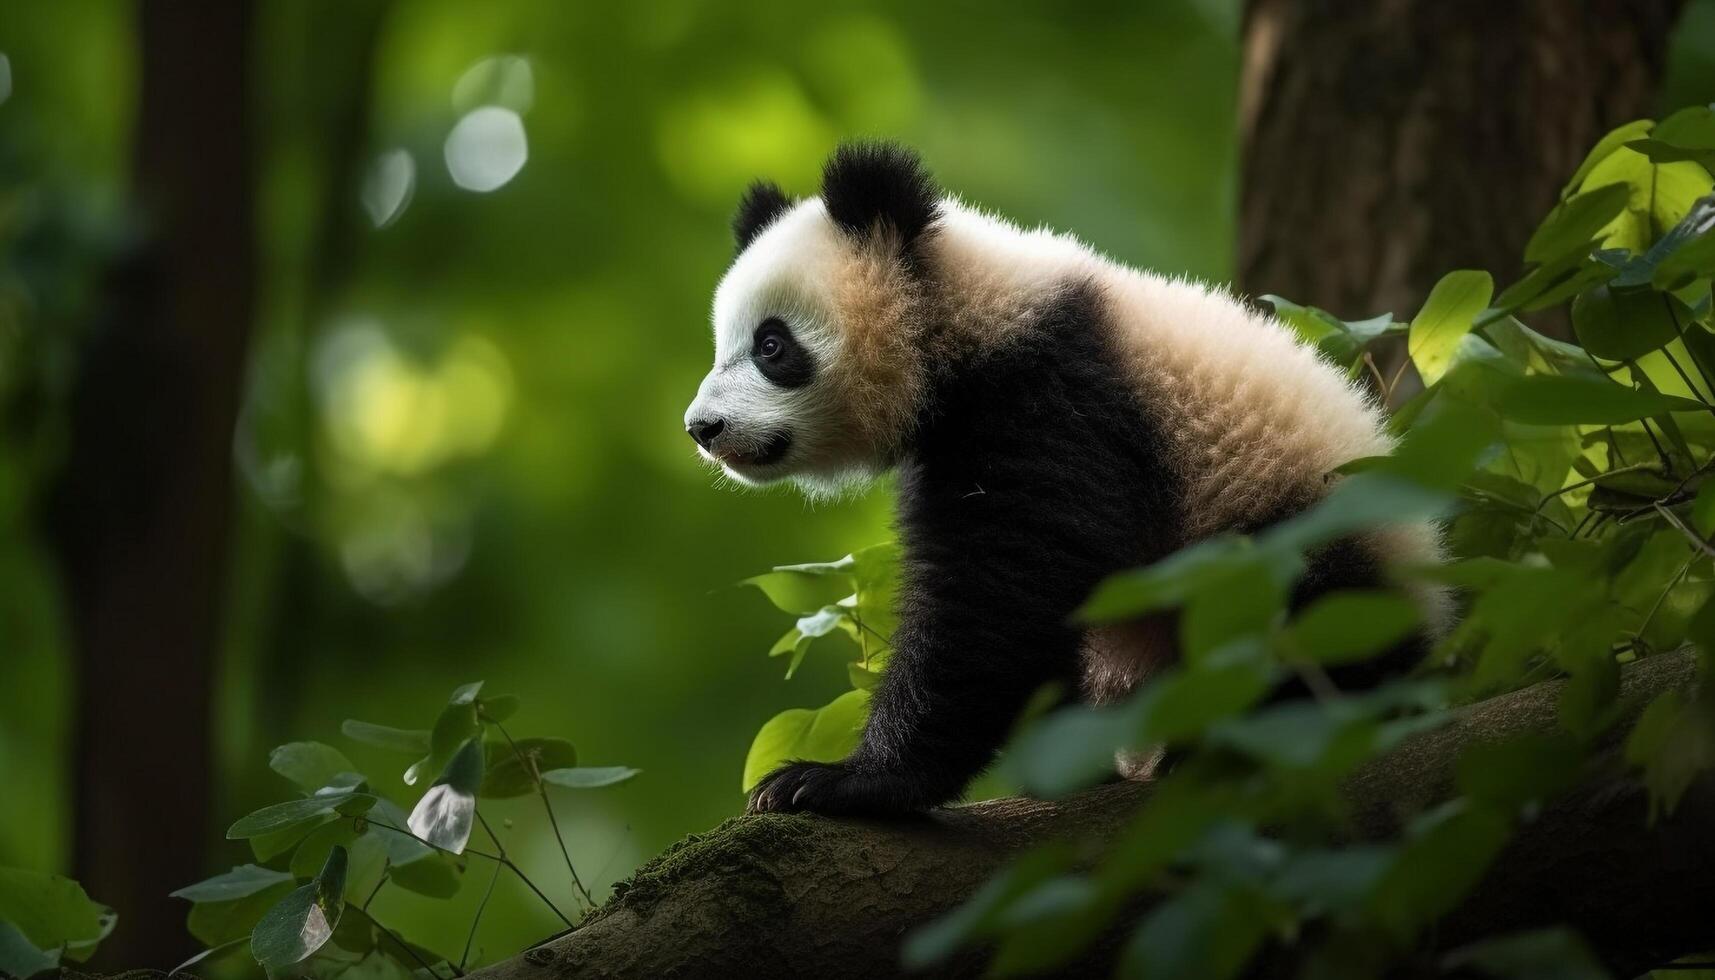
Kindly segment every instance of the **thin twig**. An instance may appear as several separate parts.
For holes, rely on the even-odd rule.
[[[544,784],[541,778],[534,759],[525,755],[500,722],[492,722],[510,745],[529,773],[544,807],[551,827],[577,891],[588,908],[594,908],[595,904],[589,890],[585,887],[576,871],[561,833]]]
[[[439,978],[438,972],[419,955],[414,948],[409,945],[397,934],[381,923],[365,909],[360,906],[352,907],[376,928],[389,937],[425,970],[432,976]],[[464,976],[463,970],[449,961],[448,965],[456,977]]]
[[[1702,554],[1715,558],[1715,548],[1693,529],[1684,523],[1682,519],[1668,508],[1658,502],[1653,505],[1654,509],[1662,515],[1667,522],[1687,537]]]
[[[479,810],[475,814],[478,821],[491,838],[501,855],[500,860],[508,868],[527,886],[569,927],[575,927],[575,923],[564,914],[523,872],[506,854],[503,845]]]
[[[1704,406],[1709,408],[1711,412],[1715,414],[1715,406],[1711,406],[1709,399],[1703,394],[1677,361],[1664,346],[1662,353],[1682,379],[1697,401],[1701,402]]]
[[[419,836],[407,829],[398,828],[386,823],[360,816],[354,819],[363,820],[370,826],[381,828],[410,838],[438,852],[454,856],[469,855],[500,863],[508,863],[508,859],[503,855],[497,855],[469,847],[460,852],[455,852],[434,843]]]
[[[366,910],[370,905],[383,886],[387,882],[390,872],[390,868],[389,871],[384,873],[378,880],[375,886],[363,902],[361,907]]]
[[[1692,565],[1701,556],[1694,550],[1688,557],[1676,574],[1671,577],[1667,585],[1657,597],[1641,623],[1633,632],[1634,641],[1641,641],[1644,633],[1661,607],[1669,593],[1676,587],[1689,571]]]
[[[492,895],[498,880],[502,866],[496,863],[490,881],[473,919],[466,943],[458,966],[462,969],[467,966],[474,939],[479,927],[481,919]]]
[[[1621,467],[1610,470],[1595,477],[1579,481],[1543,495],[1536,508],[1539,513],[1542,508],[1550,499],[1595,483],[1602,479],[1623,473],[1631,472],[1650,468],[1650,464],[1639,463]]]
[[[166,974],[169,979],[180,974],[185,969],[205,960],[211,959],[242,944],[248,943],[252,937],[248,933],[229,941],[207,948],[174,967]]]

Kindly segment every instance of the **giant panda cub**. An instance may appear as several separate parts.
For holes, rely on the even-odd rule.
[[[795,201],[767,181],[749,187],[733,223],[739,253],[714,295],[715,359],[684,419],[702,454],[743,485],[790,480],[812,495],[831,494],[893,468],[899,472],[897,528],[904,548],[900,625],[859,746],[843,763],[788,762],[753,788],[749,810],[883,815],[931,807],[954,799],[991,760],[1029,697],[1054,680],[1098,704],[1121,698],[1174,655],[1175,623],[1158,617],[1119,628],[1080,630],[1068,618],[1101,579],[1225,530],[1255,531],[1304,509],[1327,491],[1329,472],[1351,459],[1390,451],[1378,411],[1360,390],[1277,322],[1219,289],[1127,268],[1065,234],[1021,228],[939,193],[914,154],[892,144],[859,143],[840,147],[825,166],[820,196]],[[1412,525],[1339,543],[1314,556],[1292,598],[1296,606],[1329,589],[1377,587],[1394,564],[1435,561],[1440,547],[1430,525]],[[1390,657],[1394,670],[1411,662],[1444,617],[1438,597],[1423,592],[1425,634]],[[1334,676],[1337,683],[1372,684],[1376,678]]]

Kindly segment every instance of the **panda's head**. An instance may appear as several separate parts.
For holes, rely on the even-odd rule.
[[[790,477],[809,492],[829,492],[885,469],[897,455],[915,416],[926,373],[921,345],[926,301],[917,260],[939,210],[934,185],[912,153],[891,144],[864,143],[842,145],[826,163],[820,197],[793,202],[772,183],[755,182],[742,198],[733,225],[739,253],[716,291],[713,312],[715,361],[684,417],[687,429],[702,455],[741,483],[759,485]]]

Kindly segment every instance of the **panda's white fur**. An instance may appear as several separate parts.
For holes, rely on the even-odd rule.
[[[1392,450],[1380,410],[1362,389],[1271,316],[1212,286],[1135,269],[1110,259],[1068,234],[1025,229],[949,197],[917,201],[918,228],[830,206],[829,188],[848,166],[863,180],[903,180],[893,197],[864,185],[850,192],[863,203],[896,206],[916,188],[915,160],[891,148],[859,148],[831,163],[823,196],[791,203],[768,184],[741,208],[740,253],[717,289],[713,307],[715,361],[685,416],[694,437],[700,420],[720,419],[724,427],[700,451],[738,481],[756,486],[788,478],[812,495],[835,493],[891,468],[909,451],[919,426],[937,414],[937,370],[1014,348],[1053,321],[1071,286],[1093,297],[1096,307],[1079,329],[1101,332],[1100,357],[1113,365],[1105,385],[1123,385],[1156,429],[1157,471],[1172,487],[1179,526],[1167,537],[1185,544],[1228,530],[1263,527],[1325,495],[1337,466]],[[758,791],[753,807],[859,811],[919,805],[946,793],[950,784],[924,789],[900,761],[917,716],[933,695],[891,691],[882,733],[873,714],[861,756],[869,783],[839,767],[789,766]],[[1082,635],[1083,694],[1098,703],[1122,697],[1175,655],[1172,621],[1147,620]],[[1353,543],[1380,568],[1434,564],[1443,554],[1434,525],[1413,522],[1369,534]],[[815,364],[814,383],[789,388],[772,381],[756,360],[760,323],[780,317]],[[1450,603],[1442,589],[1410,585],[1423,610],[1426,638],[1440,636],[1450,621]],[[764,450],[778,433],[790,433],[789,448],[777,456]],[[1052,564],[1054,543],[1045,539],[1040,560]],[[1016,395],[1034,398],[1027,380]]]
[[[1187,539],[1276,516],[1284,502],[1308,492],[1320,495],[1332,470],[1351,460],[1392,450],[1380,412],[1365,392],[1274,318],[1217,287],[1142,271],[1115,261],[1068,234],[1040,228],[1030,231],[946,196],[932,234],[921,244],[925,264],[954,303],[936,305],[950,335],[973,346],[1002,343],[1011,332],[1030,328],[1061,282],[1087,280],[1099,285],[1131,377],[1165,429],[1186,488]],[[923,352],[914,342],[878,350],[877,333],[903,340],[912,336],[911,310],[900,307],[898,272],[840,231],[818,197],[801,201],[770,225],[737,259],[716,290],[714,305],[715,367],[704,381],[686,419],[712,414],[750,420],[749,432],[788,426],[798,438],[793,457],[772,467],[754,468],[702,452],[740,482],[759,484],[789,476],[809,494],[835,493],[886,469],[922,383],[898,358],[915,359]],[[745,355],[757,320],[786,313],[806,346],[852,385],[883,388],[882,403],[854,413],[843,389],[821,385],[785,392],[767,382]],[[1432,524],[1409,524],[1375,534],[1378,552],[1402,564],[1434,564],[1443,552]],[[1432,624],[1447,621],[1447,600],[1438,590],[1419,590]]]

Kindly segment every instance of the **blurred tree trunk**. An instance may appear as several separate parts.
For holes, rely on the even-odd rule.
[[[231,444],[253,312],[256,272],[250,59],[253,4],[248,0],[143,0],[136,8],[140,85],[134,132],[133,188],[142,221],[143,237],[112,272],[101,316],[77,367],[67,458],[48,505],[51,532],[64,576],[70,634],[77,653],[75,812],[76,873],[92,895],[120,910],[119,927],[99,953],[106,964],[169,966],[193,946],[183,926],[185,907],[165,894],[199,875],[212,837],[209,821],[212,680],[221,631],[233,496]]]
[[[1275,293],[1352,318],[1385,312],[1409,319],[1439,276],[1456,268],[1486,269],[1502,287],[1518,274],[1524,244],[1588,149],[1611,127],[1653,114],[1669,33],[1683,0],[1248,0],[1244,22],[1240,114],[1242,163],[1238,271],[1240,287],[1253,294]]]

